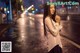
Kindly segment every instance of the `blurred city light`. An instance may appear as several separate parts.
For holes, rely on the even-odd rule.
[[[38,11],[38,9],[35,10]]]
[[[33,15],[35,12],[36,11],[32,11]]]
[[[32,7],[31,10],[34,10],[34,7]]]
[[[66,7],[69,9],[71,9],[71,6]]]
[[[22,0],[19,1],[22,2]]]
[[[7,10],[5,7],[4,9],[5,13]]]
[[[7,13],[10,13],[10,11],[7,11]]]
[[[64,10],[61,11],[64,13]]]
[[[22,4],[21,7],[22,12],[24,9]]]
[[[71,9],[71,6],[69,6],[69,9]]]
[[[70,19],[69,14],[67,17],[68,22]]]

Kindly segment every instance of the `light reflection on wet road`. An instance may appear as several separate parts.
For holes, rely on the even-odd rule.
[[[16,25],[14,25],[10,28],[7,30],[9,31],[5,31],[7,32],[4,34],[5,41],[6,40],[12,41],[13,45],[13,52],[18,53],[46,53],[47,51],[48,50],[44,48],[46,48],[44,43],[45,43],[43,36],[44,36],[43,33],[43,28],[40,26],[42,26],[40,22],[42,22],[42,20],[40,19],[35,18],[37,17],[32,18],[34,17],[30,17],[24,16],[26,17],[23,17],[17,20],[18,21],[14,24]],[[3,39],[2,38],[2,40],[3,40]],[[42,44],[42,42],[43,42],[43,43]]]

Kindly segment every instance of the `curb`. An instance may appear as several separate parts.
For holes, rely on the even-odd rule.
[[[61,37],[65,38],[66,42],[67,41],[76,47],[80,49],[80,45],[76,43],[72,40],[64,35],[60,33]]]

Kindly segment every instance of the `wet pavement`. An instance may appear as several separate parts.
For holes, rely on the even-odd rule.
[[[64,36],[71,40],[80,45],[80,38],[79,40],[80,34],[80,15],[70,15],[69,20],[63,21],[62,20],[63,27],[62,32]]]
[[[1,36],[11,25],[12,24],[0,24],[0,38]]]
[[[18,19],[16,23],[6,31],[0,39],[0,41],[12,41],[12,46],[13,50],[12,48],[12,53],[47,53],[47,49],[45,44],[46,42],[45,41],[45,37],[43,31],[44,33],[43,27],[43,23],[42,25],[43,20],[42,19],[42,15],[35,15],[34,17],[30,16],[23,15],[25,16],[23,17]],[[62,36],[61,39],[62,39],[63,49],[63,53],[80,53],[80,48],[78,48],[66,39],[67,38]],[[65,22],[63,22],[64,28],[62,28],[66,30],[65,25],[64,26]],[[68,36],[67,33],[66,36]],[[71,37],[73,37],[72,35]]]

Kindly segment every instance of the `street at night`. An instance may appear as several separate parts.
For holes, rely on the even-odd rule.
[[[43,21],[42,16],[44,15],[40,14],[39,16],[38,14],[36,15],[28,16],[24,15],[24,17],[18,19],[14,25],[12,25],[3,35],[2,34],[1,41],[7,41],[5,40],[10,41],[12,41],[13,45],[13,52],[11,53],[20,53],[18,52],[23,53],[33,53],[31,52],[36,53],[46,53],[45,47],[45,43],[44,40],[45,42],[45,37],[43,31],[43,22],[42,24]],[[80,51],[80,45],[79,47],[74,44],[75,42],[78,46],[79,44],[79,42],[75,40],[79,39],[78,38],[76,39],[72,38],[76,35],[71,36],[73,35],[67,34],[65,33],[70,31],[66,31],[69,30],[65,27],[68,26],[69,29],[68,23],[70,22],[64,21],[62,19],[63,28],[61,32],[62,32],[61,35],[62,33],[61,38],[63,46],[63,53],[79,53]],[[63,31],[64,29],[64,33]]]
[[[43,7],[44,5],[48,0],[42,1],[44,0],[37,0],[37,2],[32,0],[33,1],[26,0],[22,1],[24,0],[17,1],[17,0],[12,1],[14,0],[11,0],[7,1],[9,0],[3,1],[5,0],[0,0],[0,44],[1,42],[0,47],[1,47],[0,50],[1,50],[0,53],[4,53],[1,51],[5,50],[9,50],[10,45],[8,43],[9,42],[11,42],[11,45],[12,43],[10,50],[11,48],[11,53],[46,53],[50,52],[46,49],[48,49],[47,45],[48,45],[47,41],[48,43],[48,38],[45,34],[44,36],[44,26],[43,21],[44,11]],[[63,6],[58,6],[56,10],[57,10],[58,15],[60,15],[61,19],[61,23],[62,27],[60,31],[60,35],[62,44],[62,49],[63,53],[80,53],[80,37],[79,39],[80,35],[80,10],[79,12],[80,8],[80,4],[79,6],[77,5],[72,6],[72,8],[70,5],[69,8],[65,8],[69,6],[67,6],[66,7],[62,5]],[[57,0],[49,0],[50,2],[54,2]],[[3,42],[7,42],[7,43],[3,44],[5,43]],[[79,0],[76,1],[80,2]],[[52,39],[51,42],[49,43],[52,43]],[[53,47],[52,50],[53,52]],[[9,52],[4,52],[7,53]],[[3,4],[4,2],[4,6]],[[3,9],[5,10],[2,10]]]

